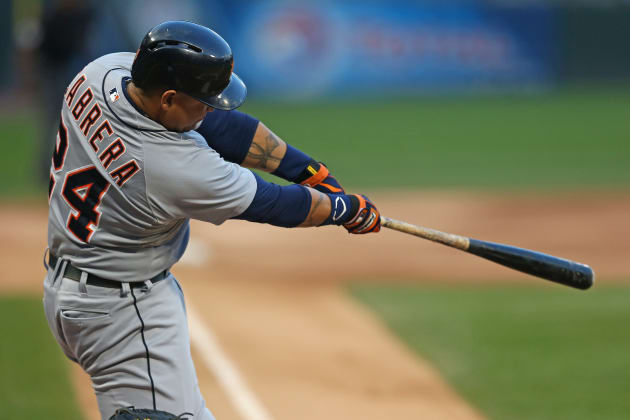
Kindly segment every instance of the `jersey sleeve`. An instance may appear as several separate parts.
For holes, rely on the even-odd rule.
[[[147,198],[156,218],[166,221],[181,218],[190,218],[219,224],[244,212],[253,200],[257,186],[256,180],[252,172],[233,163],[226,161],[215,151],[207,147],[201,147],[190,142],[184,144],[162,145],[146,149],[148,154],[145,161],[147,184]]]
[[[249,115],[236,110],[228,111],[215,110],[207,114],[202,124],[196,131],[203,136],[209,146],[218,152],[227,161],[241,164],[244,160],[247,154],[260,121]]]

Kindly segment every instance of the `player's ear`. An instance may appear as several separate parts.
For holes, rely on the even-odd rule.
[[[165,110],[168,110],[173,104],[176,91],[171,89],[172,90],[167,90],[162,93],[161,100],[161,108]]]

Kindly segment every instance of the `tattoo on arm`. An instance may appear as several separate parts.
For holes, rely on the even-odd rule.
[[[261,142],[252,142],[246,158],[251,163],[253,167],[258,168],[263,170],[276,169],[282,159],[282,156],[278,156],[280,141],[275,134],[269,131],[269,132],[265,134]]]
[[[317,224],[319,224],[315,221],[318,208],[320,207],[324,200],[325,196],[324,194],[317,194],[317,201],[313,204],[307,217],[303,225],[308,226],[312,226]],[[320,224],[323,221],[319,221]]]

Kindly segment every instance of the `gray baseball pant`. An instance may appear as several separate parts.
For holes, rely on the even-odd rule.
[[[195,420],[214,420],[201,395],[190,351],[189,338],[183,293],[175,277],[169,273],[168,277],[154,284],[146,283],[145,287],[130,288],[123,283],[120,288],[110,288],[86,284],[86,274],[81,275],[81,282],[62,277],[64,262],[60,259],[56,267],[49,267],[44,283],[44,308],[50,329],[67,357],[81,366],[90,376],[102,419],[107,420],[118,408],[132,406],[167,411],[176,415],[186,412],[192,413]]]

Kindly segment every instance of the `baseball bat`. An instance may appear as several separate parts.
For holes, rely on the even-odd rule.
[[[589,289],[593,285],[594,277],[594,271],[587,265],[530,250],[507,245],[474,239],[423,227],[381,216],[381,226],[413,235],[436,242],[470,253],[508,267],[535,276],[561,284],[583,290]]]

